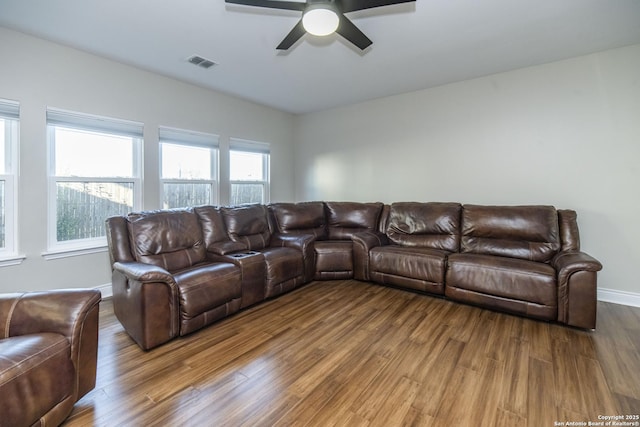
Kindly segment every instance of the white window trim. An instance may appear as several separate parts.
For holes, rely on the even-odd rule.
[[[210,149],[210,153],[211,157],[210,162],[212,170],[211,173],[212,179],[188,179],[166,178],[162,177],[162,157],[163,149],[159,150],[160,196],[160,202],[164,201],[164,184],[208,184],[211,188],[211,198],[208,204],[215,205],[219,204],[220,197],[219,174],[219,137],[218,135],[182,129],[166,127],[159,127],[159,141],[160,145],[164,143],[189,147],[197,147]]]
[[[264,154],[263,159],[263,171],[264,175],[262,180],[229,180],[229,197],[231,197],[233,184],[239,184],[262,185],[264,198],[262,204],[266,204],[270,203],[270,144],[262,142],[252,141],[234,138],[230,138],[229,147],[229,151],[257,153]]]
[[[5,244],[4,248],[0,248],[0,267],[20,264],[26,257],[18,253],[18,194],[19,140],[19,103],[15,101],[4,100],[0,100],[0,118],[8,120],[8,127],[5,128],[5,136],[8,143],[5,168],[7,173],[0,175],[0,181],[4,181],[5,197]]]
[[[107,251],[107,241],[106,236],[95,238],[81,239],[59,242],[57,238],[57,182],[82,182],[129,183],[133,184],[133,210],[140,210],[142,205],[142,146],[143,142],[142,133],[142,124],[134,122],[48,108],[47,113],[47,140],[48,164],[48,179],[47,250],[41,254],[45,260],[50,260]],[[102,177],[64,177],[55,175],[55,127],[74,129],[131,136],[133,140],[133,177],[106,178]],[[92,126],[92,123],[102,122],[102,125]]]

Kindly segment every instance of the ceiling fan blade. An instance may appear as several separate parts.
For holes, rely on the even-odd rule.
[[[341,0],[342,10],[343,13],[385,6],[404,3],[414,2],[417,0]]]
[[[276,49],[281,50],[287,50],[303,36],[306,32],[303,26],[302,20],[300,20],[289,33],[282,41],[277,47]]]
[[[338,28],[336,32],[362,50],[366,49],[366,48],[372,44],[372,41],[360,30],[347,18],[343,15],[340,15],[340,19]]]
[[[225,0],[226,3],[236,4],[241,5],[261,7],[267,8],[280,9],[302,11],[306,8],[306,3],[302,3],[293,1],[264,0],[263,0]]]

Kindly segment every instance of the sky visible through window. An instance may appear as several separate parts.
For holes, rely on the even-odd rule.
[[[134,177],[132,137],[122,136],[62,127],[55,127],[55,175],[63,177]],[[161,174],[164,179],[212,179],[211,152],[206,148],[167,143],[163,143]],[[230,151],[230,180],[235,181],[265,181],[263,154],[239,151]],[[0,155],[0,165],[4,166],[4,151]],[[3,126],[0,133],[4,137]]]
[[[162,169],[161,174],[164,179],[198,179],[207,180],[212,179],[211,174],[211,150],[204,147],[198,147],[167,143],[162,143]]]
[[[132,137],[105,134],[81,130],[55,127],[55,176],[78,177],[133,177],[133,150]]]
[[[260,181],[264,180],[263,161],[263,154],[258,153],[235,151],[230,151],[230,179],[233,181]]]

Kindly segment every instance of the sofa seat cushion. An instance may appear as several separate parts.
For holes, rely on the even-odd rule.
[[[296,249],[285,247],[270,247],[259,251],[264,255],[266,280],[265,287],[265,296],[270,297],[294,288],[304,281],[304,265],[302,253]]]
[[[319,280],[345,279],[353,277],[353,245],[351,241],[315,241],[314,246],[316,254],[316,273],[315,278]]]
[[[447,287],[453,287],[487,295],[533,303],[544,306],[551,307],[557,307],[557,285],[555,270],[548,264],[519,259],[477,254],[452,254],[449,258],[446,280]]]
[[[421,247],[407,247],[395,245],[374,247],[370,252],[370,274],[373,281],[408,287],[419,290],[440,293],[444,292],[444,280],[446,265],[447,251]]]
[[[37,422],[41,415],[47,413],[57,405],[68,406],[69,412],[74,404],[73,395],[75,376],[75,371],[70,354],[70,343],[63,335],[52,333],[41,333],[0,339],[0,394],[3,400],[10,400],[2,406],[9,411],[1,413],[2,425],[31,425]]]
[[[179,290],[181,325],[180,333],[183,335],[239,310],[241,298],[241,272],[240,268],[230,263],[212,263],[210,264],[202,264],[174,273],[174,277]]]

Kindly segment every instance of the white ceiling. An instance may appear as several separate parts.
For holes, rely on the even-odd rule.
[[[0,25],[188,82],[234,95],[294,113],[305,113],[558,60],[640,42],[640,0],[427,0],[351,13],[347,15],[374,43],[363,53],[337,35],[320,38],[306,35],[285,54],[274,49],[301,17],[299,12],[266,9],[224,4],[224,0],[102,0],[0,0]],[[211,59],[219,64],[207,71],[185,61],[193,53]]]

